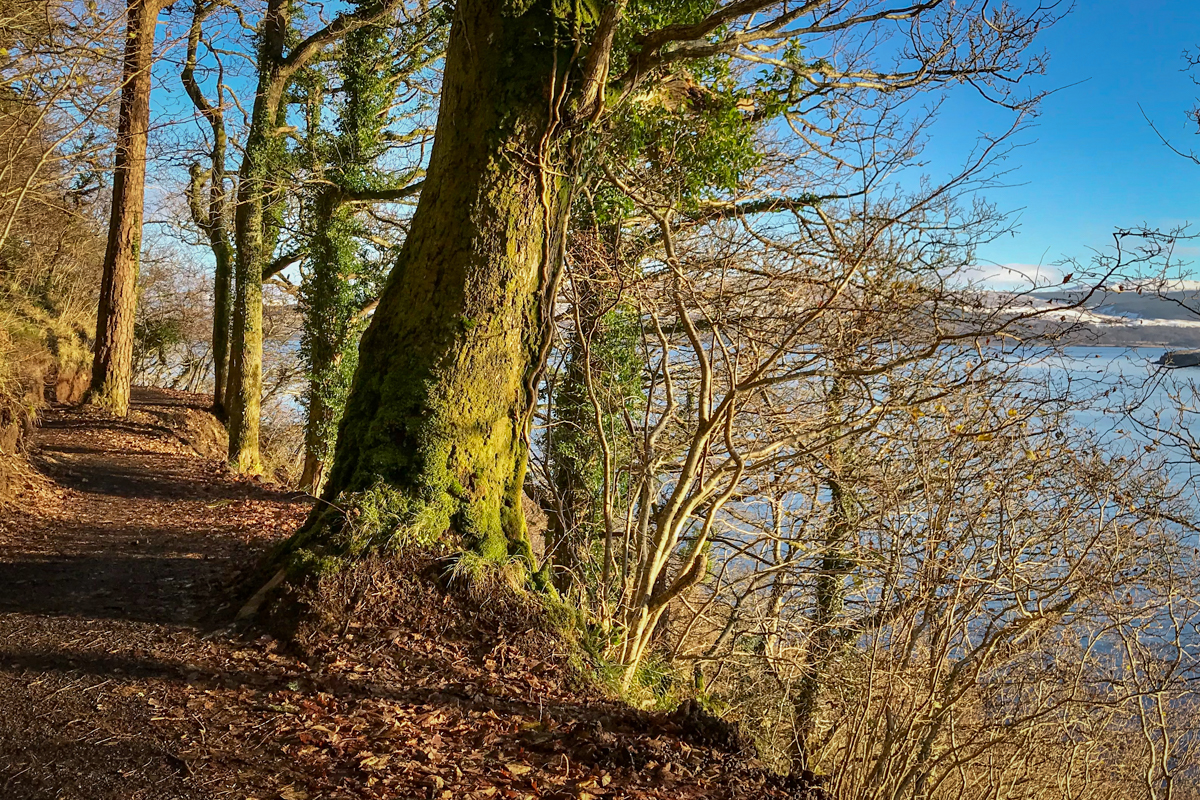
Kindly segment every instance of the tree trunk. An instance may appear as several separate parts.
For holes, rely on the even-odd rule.
[[[228,382],[226,394],[229,463],[234,471],[253,475],[261,471],[259,443],[260,411],[262,388],[262,286],[264,265],[274,249],[278,226],[272,223],[273,208],[278,202],[279,189],[274,183],[283,152],[279,130],[284,121],[279,118],[286,109],[282,102],[287,80],[281,76],[282,55],[289,26],[287,0],[271,0],[264,21],[258,60],[259,78],[239,176],[235,224],[236,255],[234,263],[234,305]]]
[[[319,494],[324,483],[326,462],[318,456],[316,444],[309,441],[308,435],[306,432],[306,443],[304,460],[298,487],[301,491],[315,495]]]
[[[141,246],[153,52],[159,0],[136,0],[128,5],[122,88],[116,146],[109,230],[98,309],[96,337],[91,385],[87,401],[125,417],[128,412],[132,374],[132,357],[138,271]]]
[[[547,441],[550,476],[554,486],[554,506],[548,510],[549,521],[546,533],[546,555],[553,568],[554,585],[560,593],[567,593],[578,577],[580,550],[588,546],[593,526],[598,479],[597,457],[599,432],[595,430],[594,415],[587,392],[585,370],[592,369],[577,331],[570,342],[564,375],[555,392],[556,425],[551,429]]]
[[[324,484],[327,462],[334,444],[333,438],[338,419],[335,411],[326,401],[326,393],[319,384],[321,377],[315,374],[310,380],[306,403],[305,448],[304,461],[298,488],[314,495],[319,494]]]
[[[305,433],[305,459],[300,488],[315,494],[321,490],[327,461],[332,453],[337,430],[357,361],[357,345],[362,328],[357,300],[349,275],[357,270],[354,211],[342,204],[339,189],[321,192],[313,204],[313,234],[309,250],[310,273],[302,287],[301,304],[305,314],[304,349],[308,365],[309,379]]]
[[[210,168],[206,172],[197,165],[193,165],[193,182],[189,198],[194,222],[207,234],[214,259],[212,352],[213,358],[214,386],[212,411],[220,419],[225,420],[225,397],[230,329],[230,312],[233,252],[227,227],[226,151],[227,137],[223,114],[224,86],[218,82],[216,104],[208,102],[195,78],[195,70],[203,22],[218,7],[198,0],[189,32],[187,52],[181,78],[186,91],[198,112],[208,121],[213,133]],[[205,175],[209,183],[209,196],[206,203],[202,192]]]
[[[213,413],[220,419],[225,420],[227,416],[225,393],[228,377],[228,371],[230,338],[233,265],[233,252],[223,231],[221,244],[214,242],[213,249],[215,261],[214,272],[214,300],[212,342],[214,377]]]
[[[544,327],[543,314],[566,204],[562,170],[542,171],[549,121],[548,100],[554,64],[552,22],[546,11],[536,7],[517,16],[486,0],[466,0],[458,5],[447,51],[440,115],[424,189],[403,248],[360,347],[360,360],[343,417],[323,502],[287,549],[334,555],[383,547],[395,539],[433,540],[451,532],[486,559],[531,558],[521,500],[526,464],[526,433]]]
[[[207,230],[214,259],[214,297],[212,343],[214,370],[214,386],[213,413],[223,421],[227,417],[225,395],[229,356],[231,321],[231,300],[234,254],[227,227],[227,191],[225,183],[225,165],[226,137],[223,118],[218,118],[218,122],[213,124],[214,142],[212,153],[212,171],[210,181],[209,225]]]
[[[264,182],[260,170],[243,168],[240,178],[236,222],[235,294],[231,344],[229,386],[226,397],[229,439],[228,460],[235,473],[255,474],[261,471],[259,440],[260,409],[262,390],[262,280],[264,255],[263,226],[265,213]],[[246,160],[252,163],[259,147],[253,128],[247,142]]]

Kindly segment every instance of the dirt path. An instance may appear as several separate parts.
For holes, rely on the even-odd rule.
[[[398,566],[390,579],[343,587],[357,621],[297,649],[260,634],[228,628],[230,582],[307,514],[308,499],[228,476],[219,462],[199,457],[164,420],[173,420],[205,398],[142,390],[128,422],[61,408],[45,414],[30,457],[46,479],[26,493],[22,505],[0,512],[0,800],[187,800],[196,799],[315,800],[329,798],[674,798],[811,797],[807,792],[748,768],[742,757],[715,746],[703,720],[631,711],[570,680],[562,646],[521,611],[449,591],[420,563]]]
[[[34,463],[52,482],[26,493],[20,505],[0,515],[0,798],[184,798],[208,796],[176,754],[180,741],[160,734],[146,689],[188,679],[181,654],[212,649],[200,620],[222,602],[222,592],[235,567],[252,560],[263,547],[302,517],[306,505],[251,482],[230,480],[216,462],[204,460],[155,418],[196,400],[179,394],[140,392],[130,421],[115,421],[75,411],[53,410],[44,415],[31,456]]]

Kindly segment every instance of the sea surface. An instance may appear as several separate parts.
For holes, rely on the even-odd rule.
[[[1148,455],[1176,482],[1200,485],[1200,367],[1168,369],[1155,363],[1167,349],[1162,347],[1068,347],[1052,354],[1039,353],[1035,356],[1021,359],[1021,369],[1032,377],[1042,376],[1077,404],[1072,415],[1076,424],[1093,435],[1098,445],[1115,453]]]

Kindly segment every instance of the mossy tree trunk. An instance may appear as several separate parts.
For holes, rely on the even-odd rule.
[[[108,238],[98,308],[96,337],[91,383],[87,401],[123,417],[128,412],[132,374],[132,358],[138,274],[142,235],[153,50],[158,12],[161,6],[160,0],[135,0],[127,6],[127,24]]]
[[[247,138],[245,161],[239,175],[238,203],[235,221],[236,253],[234,264],[234,307],[230,361],[230,379],[226,397],[228,420],[230,464],[236,472],[255,473],[261,470],[259,443],[260,408],[262,389],[262,287],[264,262],[270,255],[265,228],[268,209],[269,173],[268,168],[272,148],[267,124],[254,122]],[[266,114],[257,101],[254,113],[256,120]]]
[[[365,309],[377,300],[382,283],[380,263],[372,263],[361,244],[367,232],[359,217],[361,211],[349,202],[358,191],[394,189],[391,176],[379,169],[376,163],[387,150],[386,131],[395,118],[393,113],[399,81],[405,75],[390,62],[422,63],[419,47],[396,47],[388,26],[378,23],[349,32],[337,59],[344,101],[337,111],[336,136],[328,140],[319,122],[324,92],[317,84],[309,88],[309,147],[313,168],[329,184],[317,190],[311,205],[308,254],[309,268],[301,284],[300,304],[305,316],[301,350],[310,380],[306,393],[305,457],[299,487],[314,494],[320,491],[358,359],[358,342],[365,325]],[[378,0],[356,0],[357,9],[367,14],[379,6]],[[413,35],[426,26],[413,24]]]
[[[346,406],[322,505],[286,549],[290,554],[323,556],[383,547],[397,536],[436,540],[451,532],[488,560],[530,555],[521,500],[526,467],[526,435],[548,299],[566,204],[564,171],[546,163],[554,59],[552,18],[547,9],[507,10],[484,0],[466,0],[457,6],[447,51],[440,114],[424,188],[407,237],[360,348],[360,362]]]
[[[260,411],[262,384],[262,283],[282,226],[282,206],[287,188],[286,141],[287,123],[285,93],[290,83],[307,64],[347,34],[378,21],[396,8],[396,0],[387,0],[339,17],[287,50],[293,33],[290,19],[294,0],[269,0],[261,25],[257,64],[258,82],[239,175],[235,222],[234,297],[229,372],[226,395],[230,466],[236,471],[252,474],[261,470],[259,443]]]
[[[548,512],[547,555],[554,568],[556,588],[562,593],[577,585],[609,587],[614,565],[614,518],[626,487],[613,465],[627,462],[632,453],[623,414],[642,405],[641,362],[637,349],[638,323],[602,285],[602,281],[579,273],[587,269],[585,256],[577,256],[572,262],[570,301],[574,306],[575,330],[567,333],[566,362],[554,390],[553,415],[555,423],[549,427],[546,443],[549,476],[554,486],[554,502]],[[599,576],[584,574],[599,562]],[[603,542],[603,555],[595,551]]]
[[[580,577],[581,550],[587,547],[593,527],[600,474],[597,464],[599,447],[587,387],[588,354],[578,331],[570,339],[564,373],[554,392],[555,423],[546,439],[554,494],[546,535],[547,558],[553,566],[554,585],[561,592],[567,592]]]
[[[271,0],[264,18],[258,57],[258,83],[239,176],[235,218],[234,301],[228,387],[226,393],[229,462],[234,471],[253,474],[261,471],[259,440],[263,340],[262,317],[262,287],[264,264],[271,257],[276,237],[270,220],[280,190],[273,180],[284,154],[280,131],[282,104],[287,81],[283,73],[284,51],[288,34],[290,3],[286,0]]]

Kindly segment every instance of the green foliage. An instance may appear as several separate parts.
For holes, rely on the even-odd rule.
[[[529,577],[528,566],[523,559],[516,558],[492,559],[467,549],[456,556],[450,570],[450,580],[468,584],[476,591],[490,593],[497,587],[503,590],[523,594]]]
[[[637,32],[653,30],[673,24],[679,25],[694,24],[704,19],[716,8],[717,4],[714,0],[632,0],[627,7],[626,24],[628,31]]]
[[[41,402],[43,385],[49,377],[86,373],[91,363],[90,327],[94,322],[84,316],[47,310],[36,297],[32,300],[8,295],[0,305],[0,398],[19,401],[32,413]]]
[[[398,70],[414,68],[429,57],[428,48],[438,46],[438,37],[422,39],[441,23],[433,19],[424,26],[401,26],[396,33],[381,25],[368,25],[348,33],[336,63],[344,99],[335,108],[337,119],[332,133],[321,126],[325,78],[310,69],[306,149],[310,169],[323,178],[323,184],[308,196],[308,267],[301,286],[300,303],[305,322],[300,349],[308,370],[306,446],[309,458],[324,463],[332,453],[336,432],[357,364],[357,344],[368,318],[364,311],[379,294],[387,272],[387,253],[367,245],[367,230],[355,208],[343,202],[345,193],[388,188],[395,179],[377,164],[386,151],[389,111],[396,100]],[[408,58],[395,58],[398,51]]]
[[[592,681],[609,695],[641,708],[659,710],[673,710],[686,700],[696,699],[707,709],[714,711],[719,710],[719,701],[697,688],[694,676],[662,654],[653,652],[645,658],[635,671],[632,681],[625,685],[625,665],[611,661],[607,654],[615,649],[617,643],[596,631],[586,631],[588,635],[580,642],[585,656],[578,666]]]
[[[406,547],[430,547],[439,543],[449,523],[451,509],[445,505],[418,501],[381,483],[364,491],[343,496],[337,506],[328,506],[318,512],[300,532],[285,542],[277,557],[293,574],[306,574],[317,570],[330,571],[351,560],[371,554],[395,552]]]
[[[331,130],[321,123],[329,67],[308,69],[304,81],[307,104],[305,154],[308,170],[322,179],[320,185],[306,196],[308,257],[299,299],[306,320],[301,345],[309,379],[306,443],[310,457],[323,463],[331,455],[337,428],[357,363],[357,344],[368,318],[364,311],[378,297],[388,270],[391,252],[370,243],[360,210],[343,202],[347,193],[393,188],[397,178],[379,164],[389,147],[389,124],[395,120],[397,94],[441,51],[448,19],[444,11],[435,11],[420,20],[396,26],[381,23],[364,26],[348,33],[333,65],[341,81],[341,100],[332,106],[336,118]],[[369,12],[380,4],[375,0],[356,2],[357,9]]]
[[[755,81],[755,97],[763,116],[773,117],[786,111],[805,94],[807,76],[823,71],[831,66],[825,58],[809,60],[804,57],[806,47],[798,41],[790,40],[784,46],[777,63],[767,70],[763,71]]]
[[[639,39],[645,32],[659,29],[672,25],[686,25],[698,23],[707,17],[719,5],[713,0],[630,0],[627,6],[615,38],[611,69],[613,75],[620,75],[629,68],[631,59],[641,50]],[[723,32],[725,28],[718,28],[716,34]],[[695,69],[694,62],[689,67]]]
[[[758,126],[737,108],[738,96],[734,91],[717,90],[703,96],[703,104],[686,109],[676,108],[671,100],[626,106],[613,118],[607,138],[610,142],[608,157],[630,171],[652,176],[658,191],[675,201],[686,211],[703,201],[736,189],[747,173],[760,163],[761,157],[755,138]]]
[[[308,549],[299,549],[293,553],[287,564],[288,573],[294,578],[309,577],[320,577],[338,572],[343,567],[343,560],[327,554],[320,554]]]
[[[365,323],[359,312],[376,292],[377,282],[370,279],[379,273],[361,254],[358,237],[362,229],[350,208],[336,208],[332,199],[327,196],[319,199],[313,220],[316,230],[310,241],[310,267],[301,286],[300,303],[305,321],[301,344],[309,375],[309,390],[305,400],[308,411],[307,434],[308,448],[320,460],[327,458],[335,438],[337,426],[357,364],[357,342]]]

